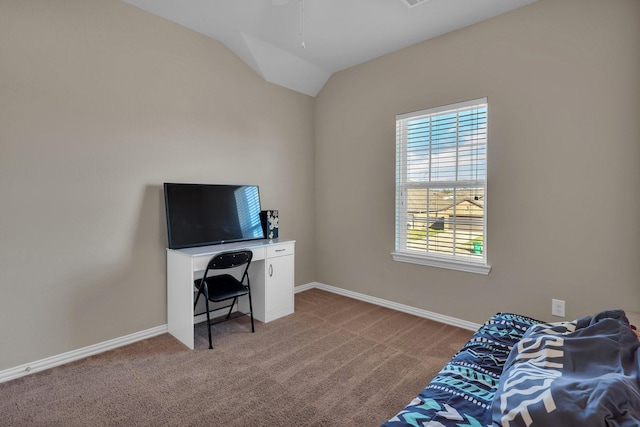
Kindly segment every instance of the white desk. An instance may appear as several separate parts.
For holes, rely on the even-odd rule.
[[[275,240],[259,240],[173,250],[167,248],[167,312],[168,332],[190,348],[194,349],[194,279],[200,277],[212,255],[225,251],[243,249],[250,249],[254,253],[249,271],[254,319],[266,323],[294,312],[294,253],[295,241]],[[240,312],[248,312],[248,299],[242,297],[238,302]]]

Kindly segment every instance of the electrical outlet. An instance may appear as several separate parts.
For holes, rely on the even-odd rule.
[[[552,315],[560,317],[565,317],[565,301],[563,300],[556,299],[552,299]]]

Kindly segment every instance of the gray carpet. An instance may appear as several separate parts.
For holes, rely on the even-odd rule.
[[[190,351],[168,334],[162,335],[42,372],[0,384],[0,426],[378,426],[392,416],[411,400],[470,337],[472,332],[323,291],[313,289],[295,295],[295,314],[264,324],[256,321],[256,332],[251,335],[248,317],[216,325],[213,332],[214,350],[208,350],[206,329],[202,323],[196,327],[196,350]]]

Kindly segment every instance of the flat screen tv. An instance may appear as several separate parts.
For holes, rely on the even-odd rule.
[[[258,185],[223,185],[172,183],[164,183],[164,191],[168,236],[168,244],[170,249],[176,249],[258,239],[264,239],[264,234],[260,220],[260,214],[261,210]]]

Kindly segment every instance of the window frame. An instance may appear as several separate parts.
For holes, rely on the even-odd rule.
[[[486,97],[403,114],[396,115],[396,153],[395,242],[395,250],[391,254],[394,261],[404,262],[481,274],[489,274],[491,267],[487,262],[487,178],[486,174],[488,147],[488,102]],[[463,180],[458,178],[446,180],[430,179],[411,182],[407,177],[409,151],[407,147],[407,133],[401,131],[408,121],[441,116],[452,113],[458,113],[483,107],[487,110],[485,122],[487,127],[484,131],[484,163],[485,173],[484,178]],[[413,188],[429,190],[438,189],[454,188],[455,193],[466,187],[479,187],[483,187],[482,250],[482,256],[477,258],[468,256],[456,255],[455,250],[451,255],[434,253],[429,251],[427,237],[424,251],[409,248],[407,236],[409,214],[408,210],[407,195],[409,189]],[[456,151],[455,158],[456,170],[459,174],[458,162],[461,157],[459,147],[460,136],[456,135]],[[459,125],[459,116],[456,115],[456,130]],[[429,150],[434,142],[429,136]],[[458,226],[460,220],[455,217],[454,222]],[[453,204],[455,212],[455,208],[461,201]],[[433,173],[433,167],[428,169]]]

